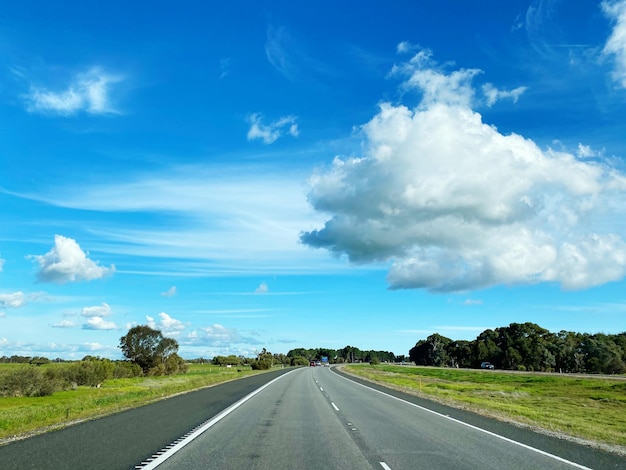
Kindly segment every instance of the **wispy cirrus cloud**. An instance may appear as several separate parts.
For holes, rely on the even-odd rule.
[[[613,28],[609,37],[603,49],[603,53],[607,56],[612,56],[615,62],[615,67],[613,73],[613,79],[622,88],[626,88],[626,0],[619,0],[617,1],[602,1],[601,6],[602,10],[607,17],[613,22]]]
[[[252,346],[261,344],[259,340],[251,335],[246,336],[236,329],[226,327],[220,324],[215,324],[205,327],[199,328],[193,331],[180,342],[188,346],[207,346],[217,348],[226,348],[230,349],[238,345],[247,345]]]
[[[258,294],[264,294],[268,292],[269,290],[267,283],[263,282],[256,288],[255,293]]]
[[[296,72],[295,60],[292,57],[292,51],[294,47],[294,42],[292,38],[284,27],[276,27],[270,26],[267,30],[267,40],[265,46],[266,57],[272,66],[284,76],[289,79],[293,79]]]
[[[0,293],[0,308],[22,308],[30,302],[37,301],[43,301],[49,299],[45,293],[41,292],[27,294],[22,291],[17,291],[10,293]]]
[[[55,328],[68,329],[73,328],[77,326],[73,321],[69,320],[62,320],[58,322],[51,325],[51,327]]]
[[[294,272],[347,269],[344,263],[333,260],[302,245],[298,237],[302,229],[325,220],[307,204],[305,190],[305,174],[281,171],[273,166],[241,165],[234,167],[210,165],[195,165],[190,167],[168,167],[164,171],[140,174],[135,177],[89,185],[66,185],[41,189],[38,194],[9,193],[17,197],[65,209],[95,211],[108,214],[120,221],[114,224],[92,224],[89,232],[100,240],[90,248],[106,253],[156,258],[149,266],[141,264],[125,270],[145,274],[161,272],[168,275],[186,276],[209,275],[230,275],[243,272],[265,274],[269,271]],[[133,213],[154,216],[154,224],[137,226],[122,215]],[[96,268],[107,269],[106,274],[112,274],[115,267],[96,264]]]
[[[28,111],[34,113],[49,113],[67,116],[83,111],[92,114],[104,114],[117,113],[112,103],[110,94],[112,85],[123,80],[122,76],[109,73],[97,66],[84,72],[77,74],[67,87],[59,91],[53,91],[45,87],[32,85],[29,92],[25,96]]]
[[[310,52],[305,43],[297,40],[286,27],[282,26],[278,27],[271,25],[267,28],[267,36],[265,47],[266,58],[273,67],[278,72],[286,79],[292,81],[315,81],[317,77],[326,77],[335,75],[334,70],[326,65],[323,61],[317,59]]]
[[[171,286],[167,291],[161,292],[161,294],[160,295],[164,297],[172,297],[177,294],[177,290],[176,286]]]

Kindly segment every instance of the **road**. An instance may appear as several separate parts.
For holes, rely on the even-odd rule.
[[[591,468],[598,470],[626,468],[626,460],[616,455],[542,435],[497,421],[339,375],[335,368],[308,367],[298,369],[274,371],[167,399],[156,403],[9,444],[0,447],[0,470],[49,469],[121,470],[128,469],[246,469],[376,469],[380,470],[421,469],[554,469]]]
[[[113,470],[134,469],[135,465],[158,450],[184,435],[189,431],[265,384],[270,380],[285,373],[286,369],[256,375],[166,399],[155,403],[72,426],[11,443],[0,447],[0,470],[24,470],[28,469],[45,470]]]
[[[352,381],[335,373],[330,368],[317,367],[296,370],[285,375],[220,419],[211,423],[193,439],[182,441],[155,460],[145,465],[145,469],[269,469],[381,469],[385,470],[418,469],[532,469],[625,468],[623,460],[599,453],[586,454],[582,449],[570,448],[571,444],[553,439],[556,453],[577,458],[578,462],[551,453],[545,448],[551,445],[548,438],[502,424],[490,423],[492,429],[503,429],[507,437],[423,407]],[[537,441],[543,449],[524,443]],[[513,439],[516,434],[522,438],[519,442]]]

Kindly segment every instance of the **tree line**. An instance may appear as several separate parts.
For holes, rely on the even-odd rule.
[[[597,334],[579,333],[562,330],[555,334],[533,323],[526,323],[512,323],[508,326],[494,329],[488,329],[479,334],[474,341],[453,340],[436,333],[423,340],[418,341],[409,352],[409,359],[417,365],[446,367],[477,368],[484,362],[490,362],[498,369],[572,373],[626,374],[626,332],[617,334]]]
[[[290,350],[286,356],[290,358],[301,358],[306,365],[311,361],[321,361],[323,357],[326,357],[330,363],[347,363],[364,362],[369,363],[392,362],[400,361],[404,360],[404,356],[397,356],[392,352],[386,351],[364,350],[349,345],[341,349],[317,348],[305,349],[307,348],[298,348]]]

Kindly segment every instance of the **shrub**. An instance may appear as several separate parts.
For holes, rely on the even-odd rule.
[[[291,365],[294,366],[307,366],[309,365],[309,361],[306,357],[300,356],[296,356],[291,359]]]
[[[168,375],[179,374],[183,374],[187,372],[189,366],[185,362],[177,353],[174,353],[168,357],[165,362],[165,374]]]
[[[48,373],[34,366],[30,367],[25,367],[13,370],[11,372],[0,377],[0,396],[9,397],[37,397],[50,395],[64,387],[65,383],[56,376],[54,372]]]
[[[98,386],[104,382],[104,380],[112,378],[115,367],[111,360],[104,359],[89,359],[68,365],[65,372],[67,380],[76,384],[77,385]]]
[[[128,361],[117,361],[113,370],[113,378],[127,378],[138,377],[143,375],[143,371],[139,365]]]
[[[272,364],[271,360],[267,359],[258,359],[251,362],[251,366],[253,370],[267,370],[271,368]]]

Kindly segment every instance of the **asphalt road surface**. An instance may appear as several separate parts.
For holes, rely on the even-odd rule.
[[[380,469],[384,470],[417,469],[552,469],[591,468],[597,470],[626,468],[626,460],[618,456],[536,433],[339,375],[334,368],[309,367],[292,370],[274,371],[172,398],[157,403],[10,444],[0,447],[0,470],[42,469],[144,469],[246,469]]]
[[[135,465],[169,444],[274,378],[286,373],[286,369],[249,377],[167,399],[156,403],[72,426],[67,428],[0,446],[0,470],[113,470],[134,469]]]
[[[171,470],[176,469],[312,469],[377,469],[381,470],[422,469],[531,469],[624,468],[624,460],[596,452],[580,457],[585,452],[566,443],[481,418],[476,419],[494,430],[488,430],[449,416],[449,409],[442,408],[443,414],[423,408],[413,400],[408,401],[340,376],[328,368],[316,367],[296,370],[282,377],[219,420],[210,423],[195,436],[179,443],[146,465],[147,469]],[[542,448],[514,439],[516,435],[528,442],[536,441]],[[561,456],[548,452],[551,445]],[[503,429],[510,437],[496,434]],[[577,463],[561,455],[577,458]],[[460,417],[468,417],[460,411]]]

